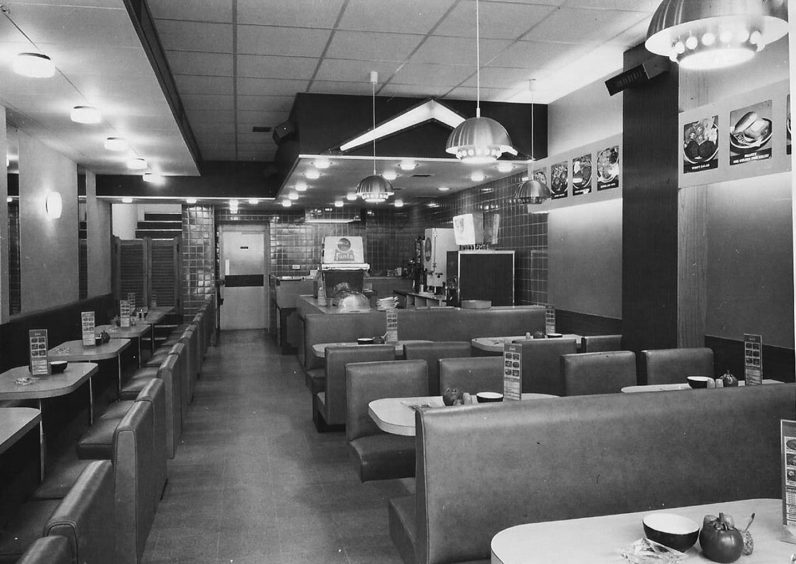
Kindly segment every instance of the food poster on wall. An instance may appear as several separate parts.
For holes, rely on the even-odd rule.
[[[568,186],[569,182],[568,173],[568,161],[551,165],[551,187],[552,199],[566,198],[568,195]]]
[[[763,160],[771,158],[772,152],[771,140],[772,136],[772,101],[769,100],[731,111],[730,116],[730,165],[736,165],[754,161]]]
[[[792,145],[791,122],[791,98],[789,93],[787,99],[787,103],[786,108],[787,108],[786,131],[786,152],[789,156],[792,152]]]
[[[619,146],[615,145],[604,149],[598,152],[596,160],[597,178],[597,187],[598,191],[616,188],[619,186]]]
[[[683,140],[683,173],[690,173],[717,168],[719,144],[718,135],[718,126],[719,120],[718,116],[711,116],[684,125]]]
[[[535,170],[533,172],[533,178],[541,184],[549,189],[548,177],[546,167],[541,169]]]
[[[782,495],[783,509],[782,522],[785,529],[785,534],[782,540],[796,544],[796,421],[780,420],[780,426],[782,461]]]
[[[573,159],[572,166],[572,192],[574,196],[591,193],[592,189],[592,161],[591,154],[587,154]]]

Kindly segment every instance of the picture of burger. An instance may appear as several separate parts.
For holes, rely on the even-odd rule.
[[[773,130],[772,119],[772,101],[768,100],[760,103],[730,112],[729,140],[730,144],[730,164],[735,165],[757,160],[761,160],[771,158],[771,142]]]

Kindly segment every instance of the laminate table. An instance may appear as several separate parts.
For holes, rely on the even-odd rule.
[[[141,349],[141,340],[148,334],[152,335],[153,326],[144,322],[128,327],[119,327],[115,325],[103,325],[95,327],[95,331],[106,331],[111,339],[120,339],[124,338],[136,340],[138,348],[138,365],[140,369],[142,364]],[[152,336],[149,340],[152,341]]]
[[[151,354],[154,354],[155,350],[155,330],[156,325],[163,321],[166,316],[173,311],[174,307],[164,306],[159,307],[154,307],[148,308],[147,312],[142,319],[137,320],[139,323],[143,321],[143,323],[150,325],[151,329],[150,340],[151,350]]]
[[[0,374],[0,400],[36,400],[38,404],[38,411],[43,412],[44,405],[43,400],[49,398],[64,396],[74,391],[87,381],[89,385],[89,421],[93,424],[94,403],[92,377],[98,370],[98,365],[94,363],[82,362],[84,363],[70,363],[63,373],[39,377],[31,377],[28,366],[15,367]],[[40,444],[40,478],[44,478],[45,440],[43,422],[39,418]],[[17,384],[18,379],[30,379],[30,383],[23,385]]]
[[[652,392],[671,391],[690,390],[692,389],[688,383],[674,383],[670,384],[658,384],[642,385],[628,386],[621,388],[621,392],[626,393]],[[772,379],[764,379],[763,384],[781,384],[784,382]],[[739,380],[739,386],[745,386],[745,380]],[[709,387],[708,389],[714,389]]]
[[[28,432],[37,426],[41,420],[41,411],[37,409],[24,407],[7,407],[5,408],[0,408],[0,454],[6,451],[25,435]]]
[[[313,353],[316,358],[325,358],[325,352],[327,347],[332,346],[350,346],[354,347],[358,346],[365,347],[372,345],[363,345],[353,342],[340,342],[336,343],[317,343],[312,346]],[[391,343],[395,345],[396,356],[404,356],[404,345],[408,343],[422,343],[433,342],[426,340],[400,340]],[[392,344],[390,343],[380,343],[383,344]]]
[[[505,344],[509,344],[534,339],[528,339],[526,335],[518,336],[484,337],[479,337],[471,339],[471,344],[473,348],[492,353],[503,353]],[[562,334],[561,339],[575,339],[577,348],[580,349],[582,336],[577,334]]]
[[[116,358],[117,362],[118,386],[118,393],[121,394],[122,384],[122,370],[121,353],[129,347],[131,343],[131,339],[121,338],[112,339],[107,343],[91,346],[84,346],[81,340],[67,341],[49,350],[48,355],[50,361],[61,360],[65,360],[71,362],[93,362]]]
[[[384,398],[369,402],[368,409],[369,415],[380,429],[388,433],[406,436],[415,436],[415,411],[419,408],[434,408],[445,407],[441,396],[426,396],[422,397]],[[555,398],[559,396],[537,393],[522,393],[522,401],[549,398]],[[474,396],[465,393],[465,404],[472,405],[479,405]]]
[[[491,541],[491,564],[569,564],[573,563],[610,564],[624,561],[618,552],[644,536],[642,520],[645,515],[658,512],[673,513],[690,518],[701,526],[704,516],[708,514],[717,515],[721,512],[733,515],[737,526],[744,527],[751,513],[755,512],[755,520],[750,529],[754,540],[754,551],[752,555],[742,558],[737,562],[784,564],[792,562],[791,555],[796,553],[796,545],[781,541],[782,531],[782,502],[778,499],[750,499],[745,500],[595,517],[525,524],[508,528],[496,534]],[[711,562],[702,555],[698,542],[686,552],[688,563]]]

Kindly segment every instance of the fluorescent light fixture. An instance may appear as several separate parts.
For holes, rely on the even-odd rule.
[[[427,204],[427,207],[432,208],[438,208],[439,206],[440,205],[436,202],[432,201]]]
[[[129,197],[123,197],[120,201],[124,204],[132,204],[133,202],[133,198]]]
[[[188,198],[187,197],[186,202],[189,205],[193,205],[197,203],[197,199],[195,198]]]
[[[13,71],[20,75],[35,78],[47,78],[52,77],[55,73],[55,65],[48,56],[41,53],[24,52],[16,55],[12,64]]]
[[[320,174],[317,169],[313,168],[309,168],[305,173],[305,177],[308,179],[313,180],[320,178]]]
[[[382,172],[382,177],[386,180],[390,181],[394,181],[397,177],[397,173],[393,170],[386,170]]]
[[[297,183],[296,181],[295,187],[296,191],[300,192],[304,192],[307,191],[308,187],[306,183],[302,181],[298,181]]]
[[[407,171],[411,171],[415,169],[416,167],[416,162],[412,160],[402,160],[399,166],[402,170]]]
[[[341,200],[335,200],[334,205],[337,208],[341,208],[344,206],[344,202]]]
[[[117,152],[121,152],[125,151],[129,148],[129,144],[125,139],[117,137],[109,137],[105,139],[104,145],[105,149],[110,151]]]
[[[288,195],[288,199],[294,201],[299,199],[299,194],[296,192],[289,192]]]
[[[142,177],[143,181],[149,183],[157,185],[162,185],[165,181],[165,179],[161,174],[148,172],[143,174]]]
[[[434,100],[429,100],[392,118],[386,122],[371,130],[339,146],[342,151],[347,151],[370,142],[393,134],[397,132],[431,120],[435,120],[454,128],[464,121],[463,117],[446,106]]]
[[[394,207],[397,208],[402,208],[404,205],[404,203],[402,199],[396,199],[394,202]]]
[[[233,199],[229,201],[229,205],[230,213],[233,214],[237,214],[239,209],[239,204],[238,200],[234,199]]]
[[[354,218],[350,219],[338,218],[306,218],[304,223],[329,224],[345,224],[354,222],[359,220]]]
[[[97,108],[90,106],[76,106],[72,108],[70,115],[72,121],[77,123],[86,124],[97,124],[101,122],[102,118],[101,112]]]
[[[257,205],[259,202],[259,200],[255,198],[251,198],[253,199],[249,199],[248,202],[251,205]]]
[[[284,199],[281,203],[283,207],[287,208],[292,206],[292,201],[288,199]]]
[[[351,201],[355,201],[357,200],[357,196],[356,192],[353,192],[351,191],[346,194],[346,200]]]
[[[138,157],[128,159],[127,164],[127,168],[133,170],[142,170],[147,168],[148,166],[146,159]]]
[[[450,190],[450,187],[446,186],[440,186],[439,185],[438,190],[442,192],[446,192]]]
[[[323,158],[314,159],[313,164],[316,169],[322,170],[330,168],[331,162],[329,159],[321,157]]]
[[[484,173],[480,171],[476,171],[472,172],[470,177],[471,181],[476,182],[480,182],[484,181],[485,177]]]
[[[514,167],[512,163],[505,161],[500,161],[497,166],[497,170],[502,173],[507,173],[512,171]]]

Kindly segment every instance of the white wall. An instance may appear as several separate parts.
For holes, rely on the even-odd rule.
[[[8,274],[9,270],[9,224],[8,207],[5,203],[8,195],[7,174],[0,174],[0,323],[4,323],[9,318],[9,278]],[[0,157],[7,155],[8,146],[7,142],[6,119],[6,111],[4,107],[0,106]]]
[[[88,274],[87,281],[88,297],[103,295],[112,292],[111,281],[111,231],[110,202],[96,199],[96,174],[86,171],[86,212],[87,234],[87,254]]]
[[[157,213],[180,214],[183,212],[180,204],[147,204],[112,204],[112,215],[113,235],[118,237],[124,240],[135,239],[135,233],[137,222],[145,220],[145,213]]]

